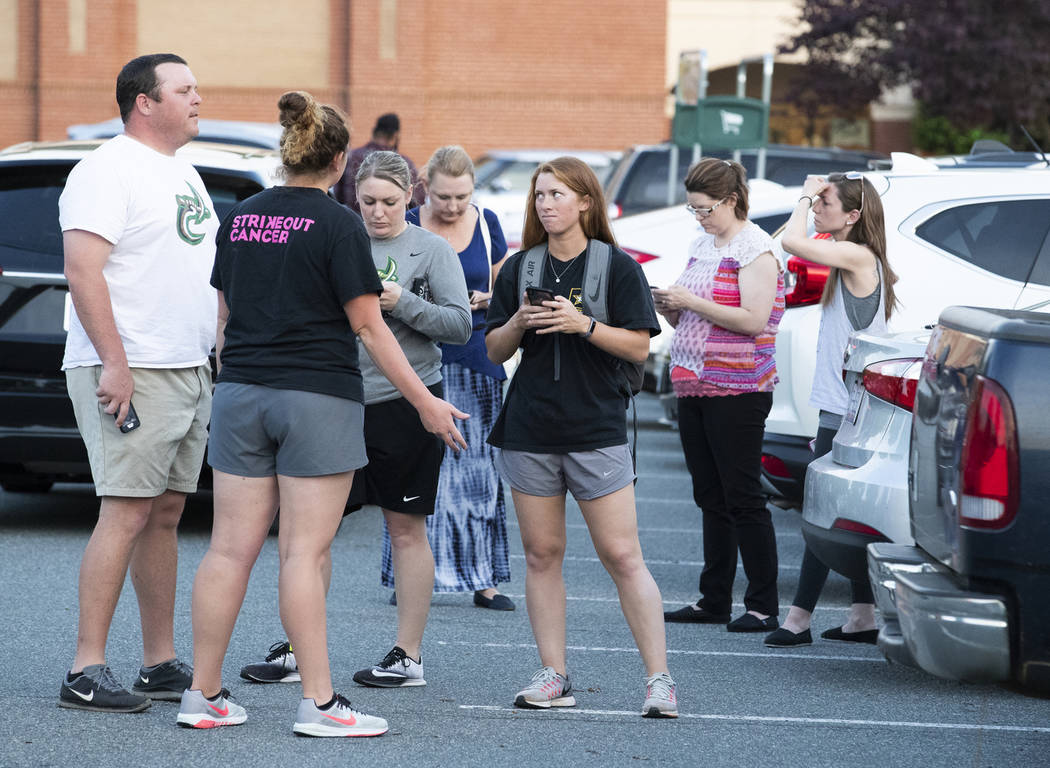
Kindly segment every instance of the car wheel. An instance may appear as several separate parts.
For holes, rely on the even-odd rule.
[[[4,491],[12,493],[44,493],[49,491],[53,485],[53,481],[44,480],[33,478],[7,478],[0,481],[0,486]]]

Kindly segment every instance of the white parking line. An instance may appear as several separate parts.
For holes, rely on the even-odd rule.
[[[815,654],[784,652],[751,652],[683,650],[667,649],[668,655],[711,657],[774,658],[778,659],[823,660],[856,662],[872,662],[885,664],[886,660],[882,657]],[[528,643],[481,643],[461,641],[438,641],[437,645],[536,650],[537,645]],[[581,652],[638,654],[637,648],[602,647],[576,646],[568,645],[565,650]]]
[[[619,603],[619,598],[605,597],[589,597],[567,596],[567,601],[595,602]],[[679,599],[663,599],[662,603],[667,606],[680,606],[684,604],[695,603],[695,597],[686,597]],[[851,606],[845,605],[840,605],[826,604],[822,602],[820,606],[821,611],[831,611],[848,612]],[[508,598],[524,600],[525,594],[504,593]],[[731,608],[738,609],[744,609],[746,606],[742,603],[733,603]]]
[[[699,535],[700,531],[698,527],[690,528],[654,527],[638,527],[639,533],[663,533],[682,534]],[[801,532],[778,532],[774,535],[778,538],[799,538],[802,536]],[[588,526],[584,523],[567,523],[565,528],[588,530]],[[508,521],[507,526],[513,528],[521,528],[516,522]]]
[[[679,560],[663,560],[659,559],[645,558],[646,565],[674,565],[694,567],[703,567],[704,561]],[[601,563],[599,557],[587,557],[566,555],[563,560],[567,562],[576,562]],[[784,565],[778,565],[778,570],[795,571],[800,571],[800,566]],[[525,555],[511,554],[510,559],[525,560]],[[738,569],[742,569],[742,564],[738,564]]]
[[[808,725],[821,725],[918,729],[952,730],[1038,734],[1050,733],[1050,727],[961,723],[952,723],[829,718],[817,718],[747,715],[680,713],[679,719],[750,723],[778,723]],[[632,711],[567,708],[561,710],[548,710],[538,717],[565,717],[575,714],[638,718],[640,712]],[[525,710],[501,706],[460,704],[459,709],[514,713],[519,713]]]

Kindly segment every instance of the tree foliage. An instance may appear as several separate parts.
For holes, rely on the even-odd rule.
[[[781,48],[782,52],[807,51],[809,59],[787,97],[807,115],[816,103],[832,107],[839,113],[856,113],[890,87],[908,83],[928,115],[942,117],[963,129],[986,127],[1020,137],[1019,122],[1038,135],[1047,137],[1050,112],[1050,0],[799,0],[801,32]]]

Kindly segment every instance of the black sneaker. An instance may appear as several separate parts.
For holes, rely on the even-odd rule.
[[[298,670],[296,661],[289,642],[281,641],[271,646],[265,661],[246,665],[240,670],[240,677],[253,682],[266,683],[277,683],[300,682],[301,678]]]
[[[395,646],[380,662],[370,668],[358,671],[353,676],[353,680],[359,684],[367,686],[388,688],[422,686],[426,685],[421,662],[421,658],[417,661],[408,656],[402,648]]]
[[[192,680],[192,668],[176,658],[151,667],[141,667],[137,679],[132,688],[133,693],[146,696],[153,700],[174,701],[181,701],[183,691],[190,687]]]
[[[152,705],[149,698],[131,693],[121,686],[108,666],[97,664],[85,667],[80,675],[72,678],[68,673],[64,678],[60,688],[59,707],[105,712],[134,713],[143,711]]]

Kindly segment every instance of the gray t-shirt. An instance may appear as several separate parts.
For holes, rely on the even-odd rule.
[[[441,381],[441,351],[437,343],[464,344],[471,336],[471,317],[467,288],[459,258],[449,243],[439,236],[409,223],[406,229],[394,237],[383,239],[370,238],[373,258],[380,280],[399,283],[403,291],[393,310],[383,316],[416,373],[427,387]],[[365,403],[370,404],[396,399],[402,395],[379,370],[363,345],[359,344],[360,365],[363,376]]]

